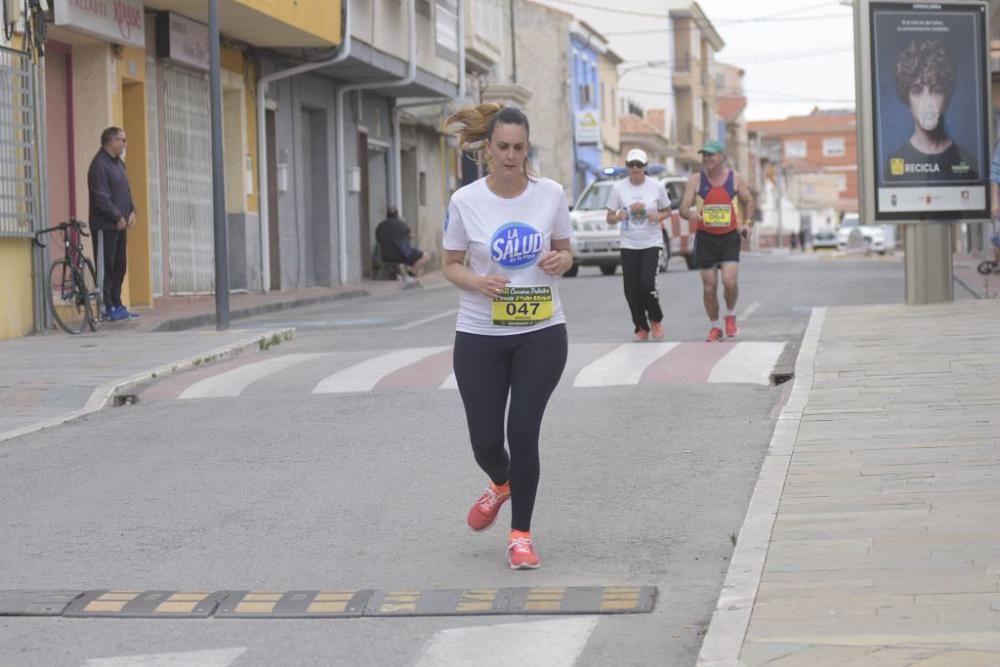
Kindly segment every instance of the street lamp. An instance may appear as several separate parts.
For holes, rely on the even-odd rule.
[[[618,68],[618,76],[620,78],[629,73],[641,69],[650,68],[667,67],[673,64],[668,60],[653,60],[640,63],[636,63],[623,65]]]

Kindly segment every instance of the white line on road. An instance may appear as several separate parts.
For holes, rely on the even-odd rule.
[[[450,309],[450,310],[440,313],[418,320],[401,325],[393,327],[394,330],[403,330],[413,328],[448,316],[457,313],[457,309]]]
[[[415,667],[463,667],[470,664],[479,667],[505,667],[511,665],[544,665],[548,667],[572,667],[577,661],[598,621],[597,616],[585,616],[576,618],[449,629],[440,631],[434,635],[423,654],[417,662]]]
[[[753,301],[739,316],[739,321],[741,322],[747,319],[754,312],[761,306],[761,303],[757,301]]]
[[[438,389],[458,389],[457,379],[453,371],[448,376],[442,383]]]
[[[708,383],[748,383],[766,385],[770,385],[770,375],[785,346],[785,342],[740,342],[727,354],[716,363],[708,379]]]
[[[628,343],[622,345],[583,368],[577,375],[573,383],[573,387],[590,387],[632,385],[637,384],[645,369],[679,344],[677,343],[646,343],[640,344]]]
[[[449,348],[445,346],[410,348],[387,353],[346,368],[320,381],[313,390],[314,394],[360,392],[372,390],[381,379],[396,371]]]
[[[301,363],[325,356],[327,354],[287,354],[238,367],[228,371],[201,380],[191,385],[179,395],[180,399],[230,397],[239,396],[246,387],[256,381],[292,366]]]
[[[89,659],[82,667],[227,667],[247,651],[246,647],[225,649],[149,654]]]

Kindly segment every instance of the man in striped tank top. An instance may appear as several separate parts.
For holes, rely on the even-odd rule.
[[[754,210],[754,202],[745,178],[726,166],[725,148],[719,141],[709,140],[699,151],[702,157],[703,171],[690,176],[678,214],[693,223],[696,230],[696,257],[703,283],[703,302],[711,325],[706,340],[711,343],[723,339],[722,324],[719,319],[718,274],[721,270],[724,296],[727,310],[725,317],[725,337],[732,338],[738,334],[735,311],[738,294],[739,257],[742,239],[748,238]]]

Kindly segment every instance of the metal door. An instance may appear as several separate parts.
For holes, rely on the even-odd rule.
[[[148,140],[148,179],[149,205],[148,218],[151,248],[152,291],[155,298],[163,295],[163,245],[161,220],[160,175],[160,156],[158,74],[155,60],[150,59],[146,65],[146,87]]]
[[[208,293],[214,290],[214,245],[212,211],[211,140],[209,83],[206,75],[169,66],[166,70],[165,107],[167,199],[165,203],[167,213],[169,272],[169,289],[172,294]]]

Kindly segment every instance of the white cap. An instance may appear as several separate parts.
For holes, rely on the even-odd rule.
[[[626,159],[626,164],[633,161],[638,161],[644,164],[648,164],[648,157],[645,151],[638,148],[634,148],[628,152]]]

